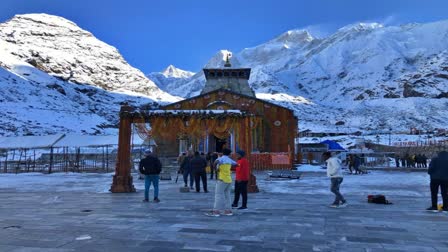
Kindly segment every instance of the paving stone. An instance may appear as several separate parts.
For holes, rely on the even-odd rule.
[[[86,191],[72,192],[62,191],[55,187],[53,192],[7,188],[0,188],[0,251],[187,251],[295,251],[448,251],[448,224],[448,215],[439,213],[429,213],[423,210],[429,202],[428,188],[419,186],[406,188],[379,188],[383,190],[408,190],[410,195],[392,198],[394,204],[386,206],[367,204],[364,195],[345,195],[351,204],[345,209],[329,209],[326,203],[333,198],[329,193],[301,194],[304,189],[321,192],[321,188],[308,184],[304,186],[300,185],[302,179],[327,179],[319,174],[304,173],[301,179],[293,183],[289,181],[268,181],[258,175],[259,186],[262,191],[256,194],[249,194],[249,211],[235,211],[235,216],[206,217],[203,212],[212,209],[215,183],[209,183],[211,194],[179,193],[179,185],[171,181],[160,181],[160,196],[162,200],[159,204],[142,202],[143,192],[124,194],[99,193],[80,180],[79,186]],[[289,188],[290,193],[270,193],[268,188],[282,186]],[[134,182],[137,188],[143,188],[142,180]],[[106,188],[111,182],[110,176],[103,181]],[[78,183],[69,182],[64,186],[78,186]],[[88,213],[81,210],[93,210]]]

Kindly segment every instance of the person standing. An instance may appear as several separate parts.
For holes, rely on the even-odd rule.
[[[210,154],[210,178],[212,181],[214,176],[215,178],[216,180],[217,178],[216,166],[215,163],[216,159],[218,159],[218,154],[215,152],[214,152]]]
[[[160,160],[155,156],[152,153],[148,148],[144,153],[146,157],[140,160],[139,167],[139,171],[145,175],[145,183],[144,202],[149,202],[149,190],[152,182],[154,189],[154,202],[156,203],[160,202],[158,197],[159,191],[159,175],[161,171],[162,167]]]
[[[441,192],[443,201],[443,211],[448,212],[448,191],[447,193],[448,187],[448,151],[442,151],[438,153],[437,157],[433,158],[429,164],[428,173],[430,176],[431,204],[432,202],[431,207],[427,208],[427,210],[437,210],[437,202],[439,186],[441,188]]]
[[[394,158],[396,166],[396,168],[399,168],[400,166],[400,158],[398,154],[396,153],[395,152]]]
[[[339,158],[331,156],[331,152],[324,152],[323,157],[327,164],[327,176],[330,177],[331,181],[331,192],[335,194],[335,198],[334,202],[329,206],[332,207],[336,208],[340,207],[344,207],[347,205],[346,201],[340,192],[340,186],[343,181],[343,178],[341,170],[341,162]]]
[[[212,216],[217,217],[221,215],[221,214],[229,216],[233,215],[231,208],[231,200],[230,195],[232,179],[231,176],[231,170],[232,166],[236,166],[238,164],[228,156],[232,153],[230,149],[225,148],[223,151],[223,155],[214,162],[217,168],[218,177],[215,190],[215,194],[214,207],[210,213],[206,213],[207,216]]]
[[[207,176],[206,171],[207,161],[196,151],[193,158],[191,159],[190,163],[192,171],[193,176],[194,174],[196,192],[200,192],[200,180],[202,180],[203,188],[204,192],[208,193],[207,186]]]
[[[241,194],[242,197],[242,206],[237,209],[242,210],[247,209],[247,190],[250,174],[249,162],[248,161],[245,157],[245,152],[241,150],[240,150],[238,151],[237,152],[237,160],[238,158],[236,169],[236,174],[235,185],[234,198],[232,206],[232,208],[237,208],[238,206],[239,198]]]
[[[424,154],[423,153],[422,159],[423,167],[426,168],[428,167],[427,161],[428,159],[426,155]]]
[[[193,152],[189,150],[187,155],[183,160],[181,166],[181,170],[183,174],[184,184],[185,187],[188,187],[188,178],[189,176],[189,181],[190,189],[193,190],[193,182],[194,180],[192,175],[192,171],[191,162],[190,162],[193,157]]]

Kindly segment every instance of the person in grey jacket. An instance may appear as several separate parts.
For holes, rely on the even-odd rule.
[[[441,192],[443,201],[443,211],[448,212],[448,154],[447,150],[439,152],[437,157],[433,158],[429,164],[428,173],[430,176],[431,201],[432,205],[427,210],[433,211],[438,210],[437,207],[438,189],[441,188]]]
[[[336,157],[332,157],[331,152],[327,152],[323,153],[323,158],[326,162],[327,164],[327,175],[331,180],[331,192],[335,194],[335,198],[334,202],[329,206],[332,207],[337,208],[340,207],[344,207],[347,205],[346,201],[340,192],[340,186],[343,180],[343,178],[341,168],[341,161],[340,159]]]

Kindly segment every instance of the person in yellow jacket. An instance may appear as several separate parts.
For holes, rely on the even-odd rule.
[[[223,155],[215,161],[215,165],[217,168],[218,177],[216,185],[215,192],[214,209],[209,213],[205,215],[217,217],[221,215],[231,216],[233,213],[231,209],[231,187],[232,183],[231,170],[232,166],[236,166],[238,164],[228,156],[232,153],[230,149],[225,148],[223,151]]]

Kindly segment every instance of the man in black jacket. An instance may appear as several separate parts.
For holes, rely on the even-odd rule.
[[[145,175],[145,185],[144,202],[149,202],[149,189],[152,182],[154,189],[154,202],[156,203],[160,202],[158,197],[159,191],[159,175],[161,171],[162,167],[160,160],[152,154],[150,150],[145,150],[145,158],[140,160],[139,167],[139,171]]]
[[[204,158],[200,156],[199,152],[196,151],[193,158],[191,159],[190,163],[192,171],[194,175],[195,181],[196,192],[200,192],[200,178],[202,181],[204,192],[208,192],[207,187],[207,179],[206,170],[207,162]]]
[[[429,166],[428,173],[430,177],[431,198],[432,204],[427,210],[433,210],[431,211],[437,210],[438,189],[440,186],[443,202],[443,211],[448,212],[448,196],[447,192],[448,186],[448,152],[444,151],[438,152],[438,156],[432,159]]]
[[[193,182],[194,180],[191,165],[191,160],[193,157],[193,153],[192,151],[188,151],[187,155],[183,160],[181,164],[180,169],[183,175],[183,176],[185,187],[188,187],[188,177],[190,177],[189,181],[190,183],[190,188],[192,191],[193,187]]]

